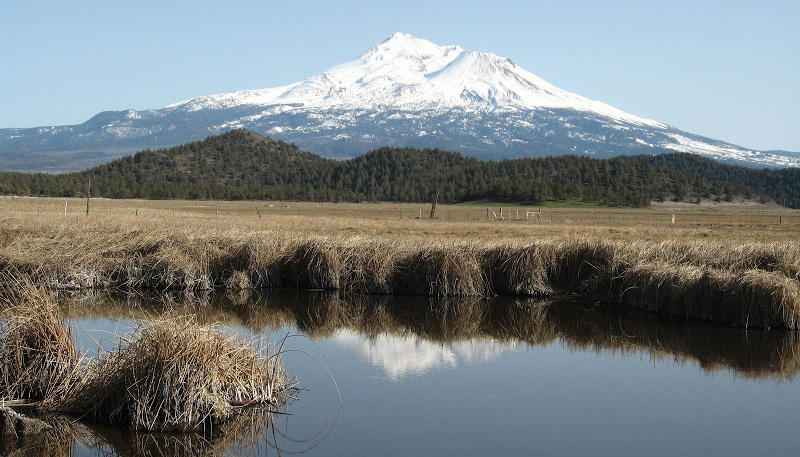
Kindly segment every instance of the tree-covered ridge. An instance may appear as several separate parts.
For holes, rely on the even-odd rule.
[[[800,208],[800,169],[794,168],[758,169],[728,165],[694,154],[678,154],[653,155],[651,156],[637,156],[632,159],[643,161],[653,166],[672,169],[701,176],[707,181],[714,183],[725,183],[733,187],[742,189],[749,188],[760,194],[767,196],[776,202],[792,208]]]
[[[436,149],[382,148],[346,161],[326,159],[300,150],[294,145],[272,140],[246,130],[236,130],[169,149],[147,150],[85,171],[60,175],[12,173],[0,173],[0,194],[67,196],[85,195],[87,183],[91,179],[92,195],[117,198],[258,199],[285,199],[331,201],[395,201],[412,202],[429,201],[437,188],[442,202],[457,202],[483,200],[535,203],[564,200],[579,200],[610,205],[645,206],[653,199],[695,200],[700,198],[771,197],[778,199],[785,194],[800,205],[797,170],[752,170],[725,165],[686,154],[598,159],[576,156],[519,159],[487,162]],[[785,189],[776,190],[768,184],[773,181],[787,184]]]

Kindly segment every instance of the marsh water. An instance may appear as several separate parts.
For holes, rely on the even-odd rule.
[[[299,397],[266,425],[262,422],[219,436],[133,434],[84,426],[57,439],[35,439],[4,446],[3,455],[154,455],[167,456],[218,455],[563,455],[790,455],[800,447],[800,342],[794,333],[744,330],[640,315],[622,315],[567,300],[548,301],[487,299],[441,300],[422,298],[359,297],[350,299],[327,293],[277,292],[258,296],[216,297],[184,302],[166,297],[84,297],[70,300],[65,307],[81,348],[112,347],[118,335],[168,308],[181,314],[196,313],[198,321],[219,323],[248,335],[267,335],[275,342],[285,337],[283,362],[302,387]]]

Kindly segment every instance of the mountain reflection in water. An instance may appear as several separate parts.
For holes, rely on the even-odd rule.
[[[364,450],[388,438],[348,434],[348,430],[371,429],[375,422],[394,417],[406,426],[415,419],[402,412],[404,405],[423,400],[446,416],[450,396],[459,406],[480,400],[479,391],[451,385],[465,366],[472,366],[493,379],[496,362],[507,357],[511,366],[522,367],[542,358],[518,356],[530,349],[557,348],[556,357],[569,360],[570,354],[597,353],[622,359],[641,358],[700,367],[698,378],[721,371],[743,380],[777,379],[782,382],[796,378],[800,365],[795,332],[749,331],[673,319],[665,320],[646,314],[624,315],[566,300],[541,301],[521,299],[433,299],[422,297],[343,296],[339,293],[274,291],[253,295],[217,295],[189,300],[167,295],[100,295],[60,297],[65,313],[78,328],[83,348],[89,350],[96,340],[112,345],[116,339],[103,332],[87,337],[86,330],[122,330],[163,313],[194,314],[200,323],[220,323],[246,333],[284,335],[288,332],[307,335],[313,345],[341,351],[330,368],[346,376],[350,393],[344,404],[350,408],[347,425],[339,424],[344,430],[335,430],[337,420],[335,392],[326,391],[327,376],[302,376],[300,385],[310,389],[286,412],[305,415],[252,417],[211,435],[131,433],[60,419],[56,428],[47,434],[13,442],[0,442],[1,456],[194,456],[259,455],[310,453],[329,454],[344,449]],[[458,422],[452,430],[438,421],[443,430],[417,438],[428,443],[428,451],[436,452],[442,431],[462,437],[467,449],[478,449],[481,443],[457,433]],[[455,376],[423,380],[421,384],[436,392],[428,400],[416,381],[436,369]],[[557,410],[570,410],[573,424],[585,412],[580,401],[573,405],[562,400]],[[390,386],[362,383],[376,366]],[[571,375],[555,366],[533,366],[531,371],[555,370],[553,376]],[[513,434],[513,444],[525,448],[527,434]],[[559,390],[537,391],[537,398],[546,401]],[[529,380],[524,378],[511,393],[516,399]],[[512,410],[518,405],[497,401],[501,411]],[[528,416],[507,416],[517,424],[536,417]],[[359,366],[342,353],[358,354]],[[511,425],[496,417],[504,431]],[[482,412],[493,404],[475,404]],[[520,406],[536,409],[530,399]],[[620,442],[611,438],[606,447],[611,448]],[[385,405],[389,415],[385,417],[378,405]],[[369,403],[359,403],[358,395]],[[701,397],[698,408],[705,408]]]
[[[333,335],[333,342],[354,349],[371,363],[382,368],[387,377],[394,380],[410,375],[424,373],[439,367],[457,367],[459,362],[488,361],[517,346],[517,342],[500,342],[490,338],[482,337],[446,344],[427,340],[417,335],[398,335],[385,333],[366,340],[356,329],[340,329]]]
[[[441,366],[457,366],[460,360],[466,362],[492,359],[506,350],[520,345],[537,346],[559,343],[572,351],[597,351],[615,355],[644,354],[657,359],[671,358],[680,363],[695,363],[707,372],[725,370],[747,378],[795,378],[800,370],[800,354],[797,350],[798,334],[790,331],[755,331],[659,317],[643,313],[625,315],[567,300],[547,300],[496,298],[462,298],[436,299],[423,297],[371,296],[343,296],[337,293],[290,291],[272,291],[238,296],[218,295],[187,301],[164,295],[155,296],[127,295],[115,298],[103,295],[63,300],[66,313],[71,319],[109,319],[139,321],[163,313],[194,314],[201,323],[216,323],[260,333],[291,326],[313,339],[330,338],[335,342],[357,350],[372,363],[381,367],[391,379]]]

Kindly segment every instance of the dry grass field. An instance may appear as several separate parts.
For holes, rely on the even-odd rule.
[[[559,237],[582,234],[619,239],[642,240],[708,239],[724,241],[793,241],[800,237],[800,211],[758,204],[663,204],[644,209],[581,206],[543,207],[492,204],[438,205],[434,220],[429,219],[431,205],[400,203],[343,203],[153,200],[133,200],[91,199],[88,219],[85,199],[20,197],[0,197],[0,217],[48,224],[117,223],[132,225],[194,226],[199,230],[214,230],[234,228],[251,231],[276,229],[316,234],[410,235],[479,239]]]
[[[562,293],[577,294],[618,307],[626,306],[673,315],[764,328],[797,328],[800,321],[800,220],[796,211],[761,206],[636,209],[542,208],[528,213],[528,208],[504,207],[501,221],[499,207],[487,207],[440,205],[432,221],[427,205],[373,204],[324,204],[281,202],[224,202],[91,200],[88,217],[85,200],[18,198],[0,199],[0,264],[2,270],[46,287],[64,289],[111,288],[127,290],[182,290],[192,294],[213,289],[243,290],[266,288],[328,289],[358,294],[453,296],[507,295],[544,297]]]

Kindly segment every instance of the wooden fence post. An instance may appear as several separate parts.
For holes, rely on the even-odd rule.
[[[439,192],[437,187],[435,194],[432,204],[429,219],[434,219],[435,212],[438,201]]]
[[[89,214],[90,196],[91,183],[91,179],[89,178],[87,186],[87,190],[86,209],[86,216],[88,219]]]

